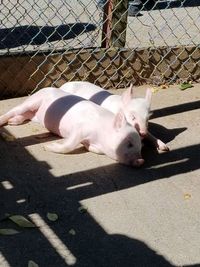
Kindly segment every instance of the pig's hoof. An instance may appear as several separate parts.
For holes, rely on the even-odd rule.
[[[158,150],[163,151],[169,151],[169,147],[164,143],[160,140],[157,140],[157,146]]]

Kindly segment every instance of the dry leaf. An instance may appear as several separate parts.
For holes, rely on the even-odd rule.
[[[56,221],[58,219],[58,215],[55,213],[49,213],[48,211],[47,216],[47,218],[51,221]]]
[[[162,89],[166,89],[169,88],[169,85],[165,84],[163,84],[159,87]]]
[[[151,89],[152,93],[155,93],[159,91],[160,90],[156,87],[152,87]]]
[[[189,193],[185,193],[187,194],[184,194],[184,199],[186,200],[191,198],[191,195]]]
[[[8,228],[6,229],[7,228],[3,229],[0,229],[0,235],[12,235],[20,233],[17,231],[18,230]]]
[[[19,226],[25,228],[34,228],[37,226],[35,225],[24,217],[20,215],[13,215],[8,218],[11,220]]]

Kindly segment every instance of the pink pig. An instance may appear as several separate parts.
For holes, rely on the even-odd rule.
[[[22,123],[26,120],[31,120],[40,123],[50,131],[64,138],[59,141],[51,143],[45,146],[45,149],[57,153],[67,153],[74,150],[81,142],[89,151],[100,154],[105,154],[111,158],[124,164],[138,167],[144,163],[144,161],[141,157],[141,142],[140,137],[137,131],[127,123],[123,113],[120,111],[115,115],[111,112],[90,101],[85,100],[85,99],[65,92],[55,88],[49,87],[40,90],[25,100],[25,102],[15,107],[0,117],[0,126],[9,123],[7,124],[17,125]]]
[[[169,149],[165,143],[158,139],[148,132],[148,123],[152,93],[150,89],[147,89],[145,98],[134,98],[133,88],[132,84],[122,95],[115,95],[110,93],[106,90],[89,82],[73,81],[75,82],[68,82],[62,85],[60,89],[66,92],[77,95],[94,102],[99,105],[109,110],[115,114],[121,109],[124,114],[126,119],[129,124],[136,128],[142,138],[146,138],[152,142],[159,150],[167,151]]]

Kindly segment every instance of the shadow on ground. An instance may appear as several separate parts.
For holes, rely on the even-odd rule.
[[[74,38],[82,34],[90,31],[94,31],[97,27],[93,24],[85,23],[71,23],[71,24],[55,26],[34,26],[30,25],[15,27],[10,28],[0,29],[0,49],[12,48],[17,47],[23,45],[40,45],[45,43],[50,42],[61,40],[66,40]]]
[[[200,109],[200,101],[198,100],[196,101],[190,102],[181,104],[168,107],[159,109],[153,110],[153,114],[152,114],[151,118],[155,118],[167,116],[172,115],[179,113],[181,113],[193,110]]]
[[[144,2],[144,5],[141,11],[161,10],[164,9],[178,8],[183,7],[195,7],[200,6],[200,2],[196,0],[179,0],[159,1],[153,1],[149,0],[147,1],[141,1]]]
[[[29,260],[33,260],[41,267],[70,266],[70,265],[83,267],[104,266],[173,266],[172,264],[141,241],[122,235],[109,235],[89,212],[81,213],[78,210],[81,200],[102,195],[131,187],[195,170],[199,168],[199,160],[196,155],[200,149],[200,145],[194,145],[159,154],[145,151],[146,165],[140,169],[136,169],[118,164],[114,164],[85,171],[77,172],[59,177],[54,177],[50,171],[51,167],[45,162],[39,162],[25,150],[24,144],[42,142],[34,136],[21,139],[11,142],[0,141],[0,157],[1,201],[0,218],[4,219],[5,213],[25,215],[36,214],[46,225],[46,232],[39,229],[20,230],[19,234],[11,236],[1,236],[0,241],[1,253],[11,267],[26,267]],[[47,212],[56,212],[59,216],[59,220],[55,222],[49,222],[46,216]],[[171,140],[186,128],[168,130]],[[13,188],[6,189],[3,185],[2,181],[9,181]],[[1,219],[0,228],[7,227],[7,221]],[[70,229],[76,229],[76,235],[69,235]],[[54,234],[53,239],[48,238],[48,230]],[[160,129],[167,132],[167,129],[161,127]]]

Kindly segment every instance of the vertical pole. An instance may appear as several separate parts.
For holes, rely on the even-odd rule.
[[[107,2],[104,7],[103,27],[102,38],[102,47],[105,48],[112,47],[110,46],[117,47],[125,47],[126,37],[127,20],[128,14],[128,0],[107,0]]]
[[[102,45],[101,43],[102,48],[108,48],[110,43],[111,35],[112,22],[112,18],[113,2],[115,0],[107,0],[106,4],[104,6],[103,23],[102,40]]]

